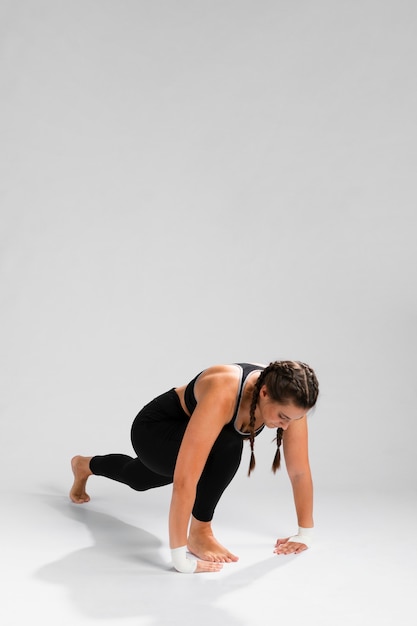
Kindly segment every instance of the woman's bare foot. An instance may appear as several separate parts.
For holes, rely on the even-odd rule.
[[[234,562],[238,561],[238,557],[233,554],[218,542],[215,538],[212,531],[210,522],[201,522],[192,517],[188,541],[188,547],[189,551],[200,559],[213,562]]]
[[[71,500],[75,503],[79,504],[89,502],[90,498],[85,489],[88,478],[92,473],[89,466],[90,461],[92,457],[86,457],[78,455],[72,458],[71,465],[74,476],[74,482],[69,495]]]

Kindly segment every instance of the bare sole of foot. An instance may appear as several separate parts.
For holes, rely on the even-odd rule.
[[[74,482],[69,494],[70,499],[75,503],[78,504],[86,503],[90,501],[90,497],[86,492],[86,485],[88,478],[92,473],[89,467],[89,464],[92,457],[85,457],[78,455],[71,459],[71,466],[74,476]]]

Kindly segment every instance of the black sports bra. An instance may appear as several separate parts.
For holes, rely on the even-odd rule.
[[[248,436],[248,433],[243,432],[238,429],[235,424],[239,410],[242,397],[243,391],[248,375],[254,371],[262,371],[265,367],[249,363],[233,363],[240,368],[240,378],[239,389],[236,401],[235,408],[232,418],[229,423],[233,425],[236,432],[243,436]],[[197,402],[194,393],[194,386],[198,378],[206,370],[203,370],[194,378],[187,385],[184,392],[184,402],[191,415],[196,408]],[[255,436],[263,430],[264,424],[255,430]]]

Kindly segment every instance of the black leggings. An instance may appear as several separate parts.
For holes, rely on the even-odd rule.
[[[153,400],[142,409],[134,420],[131,431],[131,440],[137,459],[123,454],[111,454],[103,456],[94,456],[90,462],[90,468],[94,475],[100,475],[125,484],[138,491],[142,491],[172,483],[176,460],[189,417],[182,409],[179,398],[173,388]],[[212,448],[197,486],[196,497],[192,514],[199,521],[211,521],[217,504],[222,494],[233,478],[240,464],[244,439],[228,424],[220,433]]]

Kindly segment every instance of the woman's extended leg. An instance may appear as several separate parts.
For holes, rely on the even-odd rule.
[[[71,500],[76,503],[84,503],[90,500],[85,488],[87,480],[92,474],[102,476],[125,484],[137,491],[142,491],[172,483],[175,464],[182,438],[188,422],[188,417],[182,410],[179,399],[174,390],[170,391],[157,397],[142,409],[134,420],[131,431],[131,441],[138,458],[133,458],[124,454],[109,454],[101,456],[87,457],[77,456],[72,459],[72,467],[74,475],[74,483],[70,493]]]
[[[72,459],[71,463],[74,476],[74,483],[70,493],[70,497],[73,502],[79,504],[88,502],[90,498],[85,489],[88,478],[92,475],[96,475],[105,477],[127,485],[133,489],[139,491],[144,491],[156,487],[166,485],[172,482],[172,477],[159,475],[148,468],[137,458],[133,458],[127,455],[121,454],[109,454],[109,455],[89,457],[77,456]]]

